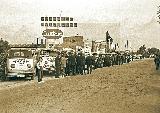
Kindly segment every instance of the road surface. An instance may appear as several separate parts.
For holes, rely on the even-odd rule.
[[[0,113],[160,113],[160,71],[156,71],[154,64],[153,59],[145,59],[147,60],[135,61],[129,64],[125,64],[121,66],[115,66],[108,68],[104,68],[95,70],[91,75],[81,75],[63,78],[58,79],[50,78],[46,79],[41,83],[37,83],[37,81],[28,81],[22,82],[21,80],[18,84],[16,81],[5,83],[0,83],[1,88],[0,89]]]

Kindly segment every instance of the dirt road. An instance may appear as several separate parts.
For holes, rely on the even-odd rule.
[[[30,83],[26,83],[26,81],[24,85],[20,85],[11,87],[3,86],[3,88],[0,88],[0,113],[160,113],[160,72],[156,71],[154,65],[153,60],[146,59],[148,60],[137,61],[127,64],[120,66],[115,66],[108,68],[98,69],[94,71],[92,75],[82,75],[57,79],[49,79],[42,83],[38,83],[34,81]]]

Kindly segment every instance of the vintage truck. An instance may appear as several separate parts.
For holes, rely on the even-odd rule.
[[[16,49],[11,49],[9,50],[7,59],[6,64],[5,73],[6,79],[12,77],[25,77],[23,78],[30,77],[33,81],[36,72],[35,69],[35,64],[36,66],[35,60],[37,59],[34,59],[33,55],[31,50],[27,49],[24,49],[18,48]]]

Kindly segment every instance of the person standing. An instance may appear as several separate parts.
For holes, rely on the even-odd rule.
[[[110,56],[109,55],[105,55],[104,60],[104,67],[110,67],[111,65]]]
[[[66,73],[67,75],[66,71],[67,59],[68,58],[64,55],[62,55],[62,60],[61,58],[62,66],[61,64],[62,68],[62,76],[66,77]]]
[[[93,55],[92,58],[93,69],[95,70],[97,68],[96,61],[96,55]]]
[[[80,58],[80,54],[79,52],[77,56],[76,54],[76,74],[80,74],[80,62],[81,64]]]
[[[43,63],[42,62],[43,60],[41,56],[39,59],[39,63],[38,61],[36,68],[37,66],[37,70],[38,82],[41,82],[42,81],[43,73]]]
[[[80,52],[76,58],[76,64],[77,70],[77,74],[79,74],[83,75],[84,74],[83,70],[84,72],[85,64],[85,56],[81,53]]]
[[[72,54],[74,53],[69,53],[68,59],[69,73],[69,75],[71,70],[72,75],[75,75],[75,71],[76,61],[75,55]]]
[[[59,78],[61,71],[61,56],[59,52],[57,56],[55,59],[55,67],[56,71],[55,78]]]
[[[85,62],[87,66],[87,74],[91,74],[92,70],[92,66],[93,64],[92,60],[92,56],[88,55],[86,58]]]
[[[156,70],[160,69],[159,68],[160,60],[160,56],[158,55],[156,55],[154,59],[155,64],[156,66]]]

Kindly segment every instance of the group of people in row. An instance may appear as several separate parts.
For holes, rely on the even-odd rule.
[[[64,54],[58,54],[56,58],[55,59],[55,75],[57,78],[61,75],[65,77],[66,76],[81,74],[82,75],[86,74],[87,71],[87,74],[91,74],[93,69],[94,70],[98,68],[107,67],[109,67],[115,65],[122,65],[124,63],[128,63],[132,60],[131,59],[130,55],[115,54],[113,55],[102,55],[104,54],[96,55],[92,55],[88,54],[85,56],[84,54],[80,53],[79,52],[76,56],[74,53],[68,53],[68,55]]]
[[[62,77],[69,76],[79,75],[91,74],[92,72],[92,70],[94,70],[98,68],[109,67],[115,65],[121,65],[125,63],[129,63],[132,59],[131,55],[116,53],[118,54],[102,54],[96,55],[98,54],[92,55],[89,54],[85,55],[82,53],[75,54],[71,52],[67,54],[59,53],[58,53],[55,59],[55,72],[53,73],[55,76],[55,78],[59,78],[59,76],[64,76]]]

